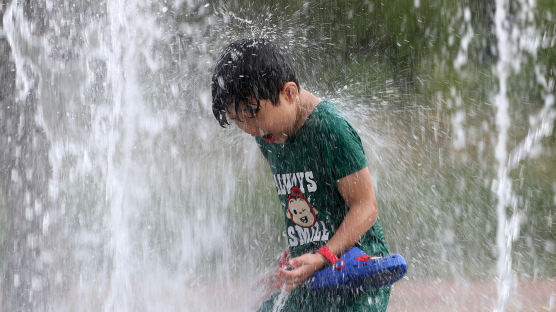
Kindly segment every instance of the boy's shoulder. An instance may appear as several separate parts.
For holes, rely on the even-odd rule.
[[[316,127],[321,134],[325,134],[329,132],[329,131],[333,132],[340,131],[343,129],[350,128],[351,130],[352,127],[346,117],[335,105],[331,100],[322,100],[315,108],[310,117],[307,121],[309,127]]]

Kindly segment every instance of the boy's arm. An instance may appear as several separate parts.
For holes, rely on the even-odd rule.
[[[374,191],[368,166],[363,169],[338,180],[338,190],[350,208],[339,228],[326,245],[335,255],[339,256],[350,248],[373,226],[377,219],[378,215],[378,210]],[[275,286],[279,288],[285,283],[287,291],[291,291],[310,277],[317,271],[329,264],[327,260],[320,254],[312,254],[308,253],[296,258],[291,259],[289,264],[296,268],[290,271],[282,269],[275,275],[281,283]]]
[[[338,190],[350,208],[339,228],[334,235],[326,245],[335,255],[339,256],[355,245],[359,240],[374,224],[378,217],[378,208],[370,174],[368,167],[366,167],[361,170],[345,177],[338,181]]]

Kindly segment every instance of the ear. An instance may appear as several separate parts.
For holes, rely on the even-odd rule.
[[[282,89],[286,98],[289,102],[293,102],[298,97],[299,91],[297,86],[295,82],[290,81],[285,83]]]
[[[286,214],[287,218],[291,220],[292,219],[292,215],[289,209],[287,209]]]

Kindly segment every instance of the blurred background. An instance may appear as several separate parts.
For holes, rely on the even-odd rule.
[[[246,1],[146,1],[1,0],[0,17],[0,267],[2,271],[0,299],[1,311],[254,311],[263,293],[254,281],[273,267],[287,244],[284,233],[284,219],[268,167],[251,137],[232,127],[222,130],[211,113],[210,76],[220,50],[236,39],[261,36],[272,40],[291,54],[303,87],[321,97],[331,99],[347,115],[362,137],[377,195],[380,217],[391,252],[403,254],[409,264],[408,276],[394,286],[388,311],[556,311],[556,147],[554,83],[556,63],[556,3],[550,0]]]

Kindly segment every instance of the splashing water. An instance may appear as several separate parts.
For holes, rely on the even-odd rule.
[[[277,312],[281,311],[285,304],[287,297],[288,299],[289,294],[286,290],[286,286],[284,285],[283,285],[280,291],[280,293],[276,298],[272,311],[273,312]]]
[[[209,97],[205,88],[200,92],[191,91],[201,82],[192,83],[195,69],[192,64],[204,60],[204,41],[197,45],[186,45],[165,38],[175,25],[165,25],[158,19],[163,19],[164,8],[150,2],[132,2],[112,1],[96,3],[48,2],[33,9],[14,0],[5,12],[4,24],[16,65],[18,90],[15,105],[29,105],[38,109],[35,115],[21,115],[33,120],[44,131],[49,148],[48,155],[39,155],[52,166],[52,179],[27,182],[36,186],[36,197],[49,199],[50,204],[35,202],[36,215],[24,219],[39,220],[43,226],[27,229],[13,228],[14,237],[40,237],[37,250],[42,256],[29,258],[30,263],[21,267],[16,263],[27,255],[15,249],[13,268],[9,263],[6,270],[14,282],[9,287],[16,295],[5,293],[7,310],[17,311],[26,301],[34,309],[44,306],[57,310],[108,310],[132,311],[142,307],[157,309],[178,306],[183,289],[191,289],[190,299],[194,297],[199,271],[209,273],[210,269],[198,269],[224,259],[231,259],[227,232],[217,216],[225,216],[235,187],[234,179],[214,178],[234,176],[234,160],[225,155],[214,155],[210,161],[203,161],[201,156],[212,151],[201,148],[207,140],[218,142],[217,132],[209,131],[207,108]],[[178,56],[186,55],[191,60],[167,61],[164,54],[179,48]],[[16,274],[26,266],[43,268],[28,278]],[[181,106],[182,92],[195,98],[185,112]],[[62,290],[79,295],[79,301],[58,296]],[[219,201],[215,202],[207,190],[219,190]],[[56,289],[43,289],[54,280],[61,285]],[[194,33],[186,39],[196,41],[201,34]],[[161,292],[173,294],[173,299],[165,300]],[[250,161],[240,153],[239,164]],[[15,143],[14,149],[25,149]],[[194,101],[202,104],[196,109]]]
[[[250,288],[259,275],[273,266],[287,244],[282,232],[283,219],[268,170],[253,141],[235,129],[221,130],[211,113],[210,70],[222,47],[241,37],[262,36],[276,41],[292,54],[304,87],[335,101],[361,133],[377,192],[381,217],[391,251],[402,253],[409,261],[409,277],[393,289],[392,310],[442,310],[434,302],[443,302],[457,311],[476,311],[476,307],[460,302],[461,288],[481,289],[474,280],[496,283],[496,293],[481,292],[481,309],[511,310],[518,277],[551,278],[554,249],[552,217],[556,201],[539,218],[534,206],[538,187],[523,182],[533,159],[550,162],[554,119],[554,78],[550,68],[536,61],[541,49],[554,48],[553,34],[535,25],[536,1],[519,2],[496,0],[493,19],[494,51],[491,72],[474,69],[481,28],[474,7],[455,6],[441,11],[448,26],[445,42],[435,37],[441,46],[423,57],[421,67],[399,69],[403,73],[416,71],[414,90],[386,67],[397,52],[384,43],[379,33],[366,43],[350,28],[375,21],[364,14],[382,14],[386,7],[372,1],[362,1],[361,8],[344,8],[341,2],[280,5],[209,1],[152,1],[142,0],[82,2],[51,0],[42,2],[12,1],[1,9],[0,54],[1,70],[0,155],[0,233],[2,273],[0,305],[5,311],[244,311],[256,309],[262,290]],[[530,71],[543,101],[521,115],[513,80]],[[408,19],[390,25],[407,25],[402,35],[423,24],[430,3],[414,0],[391,16],[417,12],[416,25]],[[427,304],[424,294],[412,303],[412,289],[421,282],[426,286],[448,283],[451,293]],[[408,40],[392,38],[392,47],[414,51]],[[441,27],[424,29],[425,35],[442,33]],[[531,223],[549,233],[536,234],[526,223]],[[484,96],[477,89],[490,87],[495,91]],[[548,198],[553,199],[555,181],[551,181]],[[554,294],[543,304],[554,307]],[[525,115],[528,124],[519,123]]]

